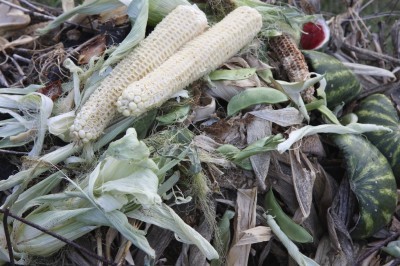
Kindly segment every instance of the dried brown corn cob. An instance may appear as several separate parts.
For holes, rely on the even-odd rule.
[[[282,35],[270,38],[269,41],[269,46],[273,52],[277,55],[288,77],[291,82],[297,82],[304,81],[309,75],[309,70],[307,64],[303,55],[296,44],[294,40],[290,36],[286,34],[282,34]],[[308,103],[312,101],[315,88],[311,87],[302,92],[303,100]]]
[[[158,68],[139,81],[132,83],[126,88],[117,102],[118,111],[127,116],[134,116],[139,115],[152,108],[157,107],[167,100],[175,93],[181,90],[189,84],[207,74],[219,66],[235,54],[255,37],[260,30],[262,25],[262,17],[258,11],[247,6],[243,6],[236,9],[225,17],[222,21],[218,23],[210,29],[187,44]]]
[[[106,77],[97,90],[93,93],[77,115],[74,122],[70,130],[75,142],[88,142],[98,137],[117,114],[115,103],[122,92],[128,85],[134,81],[138,80],[160,65],[168,58],[172,55],[184,44],[203,32],[208,26],[207,20],[204,13],[194,6],[185,6],[181,5],[175,9],[160,22],[149,36],[145,39],[123,60],[117,65],[110,75]]]

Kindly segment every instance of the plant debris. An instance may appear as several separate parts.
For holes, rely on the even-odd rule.
[[[243,0],[141,0],[129,1],[107,0],[85,1],[78,6],[72,1],[38,3],[27,0],[0,0],[0,163],[2,171],[0,183],[0,265],[212,265],[312,265],[396,265],[400,264],[399,179],[397,165],[399,136],[400,92],[400,43],[399,2],[392,0],[366,2],[361,0],[338,3],[317,0],[275,1]],[[180,4],[204,19],[201,29],[163,59],[156,51],[150,51],[160,62],[140,70],[144,56],[139,54],[133,70],[144,72],[136,81],[119,74],[112,83],[109,78],[118,68],[128,69],[128,57],[143,46],[143,39],[157,31],[157,25]],[[251,12],[264,24],[256,35],[237,47],[230,43],[213,43],[218,38],[207,34],[237,8]],[[98,100],[90,116],[78,115],[88,121],[98,114],[111,116],[94,137],[83,141],[75,141],[89,129],[77,128],[76,117],[94,94],[104,98],[103,80],[112,90],[122,78],[125,84],[107,107]],[[158,97],[168,85],[171,92],[161,100],[132,97],[124,89],[151,83],[150,93],[159,87]],[[199,54],[214,53],[214,58],[204,61],[186,52],[200,36],[208,36],[209,41],[196,50]],[[141,114],[124,117],[117,112],[117,106],[142,106],[142,101],[152,102]],[[174,70],[173,66],[197,67],[196,72]],[[174,65],[168,60],[178,53],[178,60]],[[233,30],[244,28],[243,24],[231,26]],[[173,34],[182,23],[169,29]],[[317,48],[320,53],[304,51]],[[225,47],[233,56],[224,55]]]

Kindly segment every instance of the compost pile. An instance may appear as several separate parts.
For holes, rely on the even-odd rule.
[[[0,135],[1,190],[0,264],[25,265],[322,265],[400,265],[400,215],[398,205],[400,178],[400,18],[398,1],[370,2],[344,1],[342,6],[331,6],[330,1],[306,0],[284,2],[249,0],[170,1],[150,0],[94,0],[75,5],[73,1],[43,4],[25,0],[1,0],[0,5]]]

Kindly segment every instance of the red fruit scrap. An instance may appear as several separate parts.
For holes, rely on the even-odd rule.
[[[301,36],[300,43],[302,49],[309,50],[313,50],[321,48],[329,39],[329,29],[326,23],[323,19],[320,19],[315,22],[309,22],[304,24],[303,27],[303,32]]]

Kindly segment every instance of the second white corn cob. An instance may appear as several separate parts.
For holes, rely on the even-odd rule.
[[[152,108],[159,106],[177,92],[181,90],[191,83],[215,69],[237,53],[242,48],[247,44],[252,41],[260,30],[262,25],[262,18],[258,11],[247,6],[243,6],[236,9],[217,24],[185,45],[175,54],[154,71],[150,73],[142,79],[131,84],[124,90],[117,102],[117,107],[119,112],[126,116],[136,116],[141,114]]]
[[[71,134],[75,142],[88,142],[100,136],[105,128],[115,117],[117,113],[115,103],[122,92],[129,84],[144,77],[145,75],[160,65],[183,45],[204,31],[208,26],[206,15],[195,6],[180,5],[175,9],[160,22],[149,36],[145,39],[124,59],[117,65],[110,75],[103,80],[100,86],[90,97],[82,107],[70,129]]]

